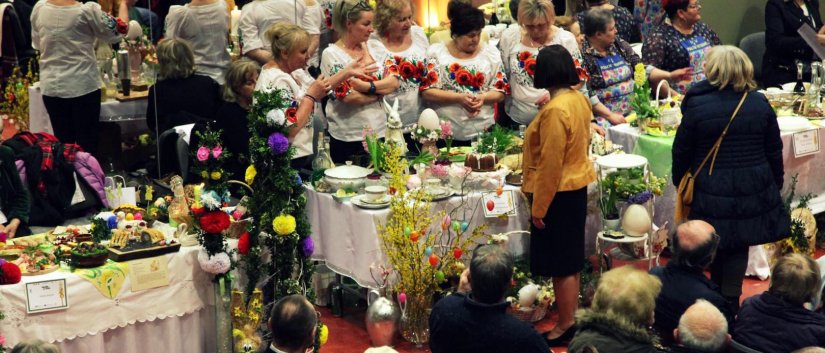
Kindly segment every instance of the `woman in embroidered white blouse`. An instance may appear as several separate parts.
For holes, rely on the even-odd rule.
[[[448,15],[451,22],[451,41],[431,45],[427,53],[428,63],[433,65],[435,79],[422,93],[422,97],[435,110],[439,117],[445,118],[452,123],[454,136],[454,145],[469,145],[471,140],[494,123],[494,112],[493,105],[504,100],[505,94],[509,89],[509,84],[504,74],[500,53],[494,46],[480,43],[480,34],[484,24],[483,13],[473,6],[454,0],[448,4]]]
[[[196,67],[196,72],[210,77],[220,84],[224,84],[224,74],[230,63],[230,56],[226,49],[228,44],[227,33],[229,26],[229,17],[225,0],[193,0],[188,4],[181,6],[172,6],[166,18],[166,27],[165,38],[176,38],[185,39],[192,45]]]
[[[35,3],[31,17],[33,47],[40,51],[40,87],[42,91],[44,104],[49,116],[56,137],[65,143],[78,143],[85,150],[93,154],[97,153],[98,135],[98,126],[101,103],[101,79],[97,67],[94,46],[95,38],[107,43],[116,43],[127,30],[128,16],[128,9],[125,1],[121,1],[117,19],[102,11],[100,5],[94,2],[83,3],[73,0],[46,0]]]

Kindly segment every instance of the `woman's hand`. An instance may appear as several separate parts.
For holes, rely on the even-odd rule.
[[[551,99],[549,92],[545,92],[536,102],[535,104],[538,108],[542,108],[545,104],[549,102]]]
[[[625,117],[621,114],[613,112],[611,112],[608,116],[604,117],[613,125],[617,125],[621,124],[626,123]]]
[[[595,123],[591,123],[591,128],[597,133],[603,137],[605,137],[606,136],[606,132],[604,128],[601,126]]]
[[[366,65],[362,56],[361,58],[355,60],[349,64],[343,69],[347,71],[348,76],[357,78],[366,81],[372,80],[371,74],[378,70],[377,64],[373,63]]]
[[[14,238],[17,230],[20,224],[20,220],[16,218],[13,218],[7,225],[3,226],[4,225],[0,224],[0,233],[6,233],[8,237],[8,239],[10,239]]]
[[[324,75],[319,75],[318,77],[310,86],[306,91],[306,95],[307,94],[317,99],[325,95],[331,88],[329,83]]]
[[[483,106],[483,101],[476,96],[472,94],[468,93],[460,93],[460,103],[463,108],[470,114],[474,114],[480,111],[482,104]]]
[[[671,71],[669,74],[669,79],[672,80],[677,81],[677,82],[690,80],[693,73],[693,70],[689,67],[685,67],[687,68],[683,68]]]
[[[536,217],[531,217],[532,221],[532,224],[538,229],[544,229],[545,227],[545,223],[544,223],[542,218]]]

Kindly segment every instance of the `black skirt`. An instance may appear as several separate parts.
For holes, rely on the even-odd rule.
[[[584,261],[585,229],[587,210],[587,187],[572,191],[558,192],[553,199],[543,220],[545,224],[545,229],[537,229],[531,224],[530,249],[530,265],[532,274],[548,277],[562,277],[576,274],[582,270]]]

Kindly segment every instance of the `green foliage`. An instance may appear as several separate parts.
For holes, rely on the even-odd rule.
[[[217,190],[226,190],[228,181],[231,173],[227,172],[222,166],[228,159],[232,158],[232,154],[222,146],[221,135],[222,130],[214,131],[210,128],[203,132],[197,131],[194,133],[200,138],[200,145],[192,153],[192,162],[191,171],[196,175],[202,178],[206,189]],[[205,158],[199,154],[206,151]]]
[[[796,198],[796,188],[798,181],[798,173],[791,176],[791,183],[789,186],[789,191],[786,196],[783,202],[785,209],[789,211],[795,208],[808,208],[808,203],[817,195],[810,193],[806,194],[799,197],[797,204],[794,208],[793,206],[794,198]]]
[[[98,243],[104,240],[109,240],[111,237],[111,231],[109,228],[107,220],[96,217],[93,217],[90,222],[91,222],[91,233],[93,242]]]
[[[515,135],[513,131],[495,124],[491,130],[483,133],[480,136],[478,145],[476,147],[476,152],[483,154],[494,153],[498,155],[505,154],[508,150],[514,146],[514,139]]]

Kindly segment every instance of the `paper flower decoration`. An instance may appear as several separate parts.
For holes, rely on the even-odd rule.
[[[200,226],[203,231],[207,233],[220,233],[226,229],[230,226],[230,216],[224,212],[220,211],[211,211],[206,213],[200,217]]]
[[[209,149],[206,147],[203,146],[199,147],[196,154],[199,161],[204,162],[209,158]]]
[[[255,178],[257,173],[256,169],[254,165],[251,165],[246,169],[245,174],[245,182],[250,185],[252,184]]]
[[[211,152],[212,152],[212,156],[217,159],[218,158],[221,156],[222,152],[222,146],[218,145],[219,146],[214,147]]]
[[[327,325],[323,324],[322,325],[320,330],[319,337],[320,345],[322,346],[326,344],[328,340],[329,330]]]
[[[305,257],[307,257],[311,256],[314,252],[314,242],[310,236],[307,236],[302,240],[301,245],[302,251]]]
[[[246,255],[249,253],[250,249],[250,243],[249,234],[248,232],[244,232],[240,237],[238,241],[238,250],[241,255]]]
[[[15,284],[20,282],[21,278],[21,271],[19,267],[14,263],[6,262],[0,266],[0,285],[7,284]]]
[[[270,126],[275,126],[284,124],[286,121],[286,117],[284,111],[279,109],[274,109],[269,111],[266,115],[266,119]]]
[[[295,218],[291,215],[280,215],[275,218],[272,223],[273,229],[278,235],[285,236],[294,233],[296,226],[296,222]]]
[[[220,179],[222,175],[223,174],[219,171],[212,171],[210,175],[212,180],[216,180],[216,181]]]
[[[279,155],[284,153],[287,151],[289,144],[287,137],[277,131],[269,136],[268,141],[267,140],[268,145],[272,150],[274,154]]]
[[[209,191],[202,194],[200,198],[200,203],[207,209],[212,210],[216,210],[221,207],[221,202],[218,195],[215,191]]]
[[[198,261],[202,269],[206,272],[212,274],[221,274],[225,273],[229,270],[231,266],[231,262],[230,258],[228,254],[224,252],[218,253],[210,257],[205,250],[201,250],[198,254]]]

